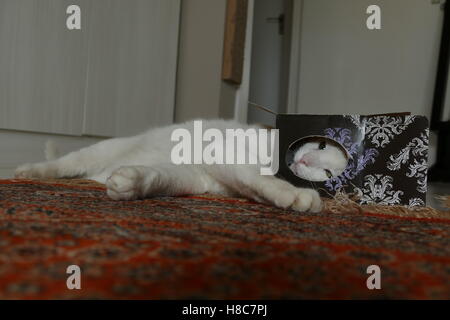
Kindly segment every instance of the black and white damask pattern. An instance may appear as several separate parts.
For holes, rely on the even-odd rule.
[[[348,115],[344,116],[351,119],[352,123],[356,125],[366,138],[370,140],[372,144],[378,148],[383,148],[393,140],[396,135],[400,135],[410,124],[414,122],[416,116],[410,116],[400,117],[390,116],[362,117],[358,115]]]
[[[355,192],[359,199],[361,204],[369,204],[392,205],[397,205],[401,203],[401,197],[404,192],[400,190],[393,190],[393,179],[390,175],[376,174],[374,175],[368,175],[364,177],[364,181],[363,188],[355,188]]]
[[[425,202],[422,199],[418,198],[411,198],[413,199],[409,199],[409,202],[408,207],[411,208],[419,206],[425,206]]]
[[[418,137],[413,138],[398,154],[391,155],[387,164],[387,168],[392,171],[397,171],[401,169],[402,165],[407,165],[408,169],[406,176],[412,178],[412,177],[416,178],[418,182],[417,191],[425,194],[427,190],[427,172],[428,166],[427,162],[428,142],[428,128]]]
[[[368,118],[366,125],[366,135],[376,147],[380,147],[382,148],[389,144],[394,137],[401,134],[414,120],[416,116],[396,117],[381,116],[377,117]]]
[[[368,117],[356,115],[345,115],[357,128],[364,138],[364,148],[376,148],[381,156],[375,161],[373,167],[368,167],[360,184],[353,189],[359,197],[362,204],[371,204],[394,205],[402,204],[412,207],[425,205],[425,195],[427,191],[428,129],[424,129],[423,117],[413,116],[382,116]],[[415,126],[420,123],[422,133],[415,128],[411,131],[407,128]],[[411,189],[420,193],[413,195]],[[404,133],[408,129],[409,134]]]

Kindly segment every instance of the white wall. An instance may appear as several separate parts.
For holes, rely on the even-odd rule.
[[[406,111],[429,116],[433,94],[443,14],[439,6],[423,0],[303,0],[300,64],[300,75],[297,106],[298,112],[311,113],[376,113],[397,111]],[[382,30],[370,31],[366,28],[366,9],[369,4],[378,4],[382,11]]]
[[[215,118],[222,117],[229,118],[233,117],[235,92],[237,88],[221,80],[222,68],[223,45],[225,28],[226,6],[226,0],[182,0],[181,5],[180,37],[178,63],[176,96],[175,121],[180,122],[197,118]]]
[[[298,113],[321,114],[334,114],[351,113],[362,114],[385,113],[399,111],[409,111],[415,114],[430,116],[433,97],[443,14],[439,4],[433,5],[429,0],[302,0],[300,38],[293,41],[300,41],[299,69],[292,71],[299,73],[299,80],[295,89],[296,99],[294,108]],[[373,4],[380,5],[382,30],[371,31],[366,28],[367,7]],[[434,148],[434,137],[432,143]]]

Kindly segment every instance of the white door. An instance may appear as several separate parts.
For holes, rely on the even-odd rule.
[[[296,17],[299,24],[296,35],[293,39],[294,59],[291,63],[292,68],[289,108],[291,112],[318,114],[336,114],[351,113],[364,114],[403,111],[429,116],[431,110],[443,15],[440,5],[428,0],[304,0],[295,2],[297,6]],[[367,15],[366,10],[369,5],[378,5],[381,9],[381,30],[368,30],[366,23]]]
[[[286,43],[286,37],[288,37],[285,18],[286,14],[286,0],[257,0],[254,2],[253,21],[252,44],[252,51],[250,77],[249,99],[250,101],[268,108],[275,113],[284,112],[283,98],[284,92],[282,87],[283,83],[283,65],[285,56],[284,52]],[[275,123],[273,115],[255,108],[250,104],[248,111],[248,118],[249,123],[263,123],[271,125]]]
[[[75,135],[113,136],[134,134],[156,124],[170,123],[173,119],[180,0],[0,0],[0,129],[7,129]],[[81,8],[81,30],[68,30],[66,26],[67,6],[75,4]]]
[[[88,1],[48,0],[0,0],[0,128],[30,131],[58,133],[77,135],[82,134],[83,109],[87,63],[87,39],[84,31],[69,31],[66,27],[66,8],[72,3],[78,4],[83,8],[87,7]]]
[[[133,135],[152,126],[172,123],[174,111],[178,35],[180,6],[180,0],[102,0],[92,1],[92,11],[89,17],[89,52],[88,83],[86,96],[84,134],[106,136],[116,136]]]

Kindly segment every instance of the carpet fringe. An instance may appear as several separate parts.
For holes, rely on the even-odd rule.
[[[324,211],[328,213],[349,213],[362,214],[363,212],[367,213],[371,213],[391,215],[406,217],[427,218],[437,218],[450,219],[450,211],[443,211],[435,209],[431,207],[424,207],[418,206],[414,207],[410,207],[403,205],[361,205],[357,203],[358,197],[354,194],[348,194],[341,190],[338,190],[333,199],[324,199]],[[450,196],[435,196],[435,198],[441,201],[448,208],[450,208]]]

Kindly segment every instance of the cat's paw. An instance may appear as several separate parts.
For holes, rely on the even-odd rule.
[[[35,164],[24,164],[17,167],[14,173],[14,177],[20,179],[28,179],[49,178],[54,178],[56,175],[56,170],[52,168],[53,167],[44,163],[37,163]]]
[[[111,199],[116,200],[134,200],[140,198],[141,188],[141,180],[142,180],[140,171],[137,168],[129,166],[131,167],[122,167],[114,171],[111,176],[107,179],[106,184],[107,190],[107,194]]]
[[[323,207],[323,203],[318,192],[312,189],[307,189],[297,188],[295,199],[291,206],[291,208],[297,211],[304,212],[308,211],[313,212],[320,212]]]
[[[32,164],[24,164],[17,167],[14,172],[14,177],[17,178],[21,179],[32,178],[33,176],[33,169]]]
[[[313,212],[320,212],[323,206],[322,201],[318,192],[312,189],[300,188],[295,188],[290,186],[289,188],[280,188],[275,190],[271,190],[271,194],[273,198],[273,202],[277,207],[281,208],[286,209],[290,208],[297,211],[304,212],[308,211]]]

